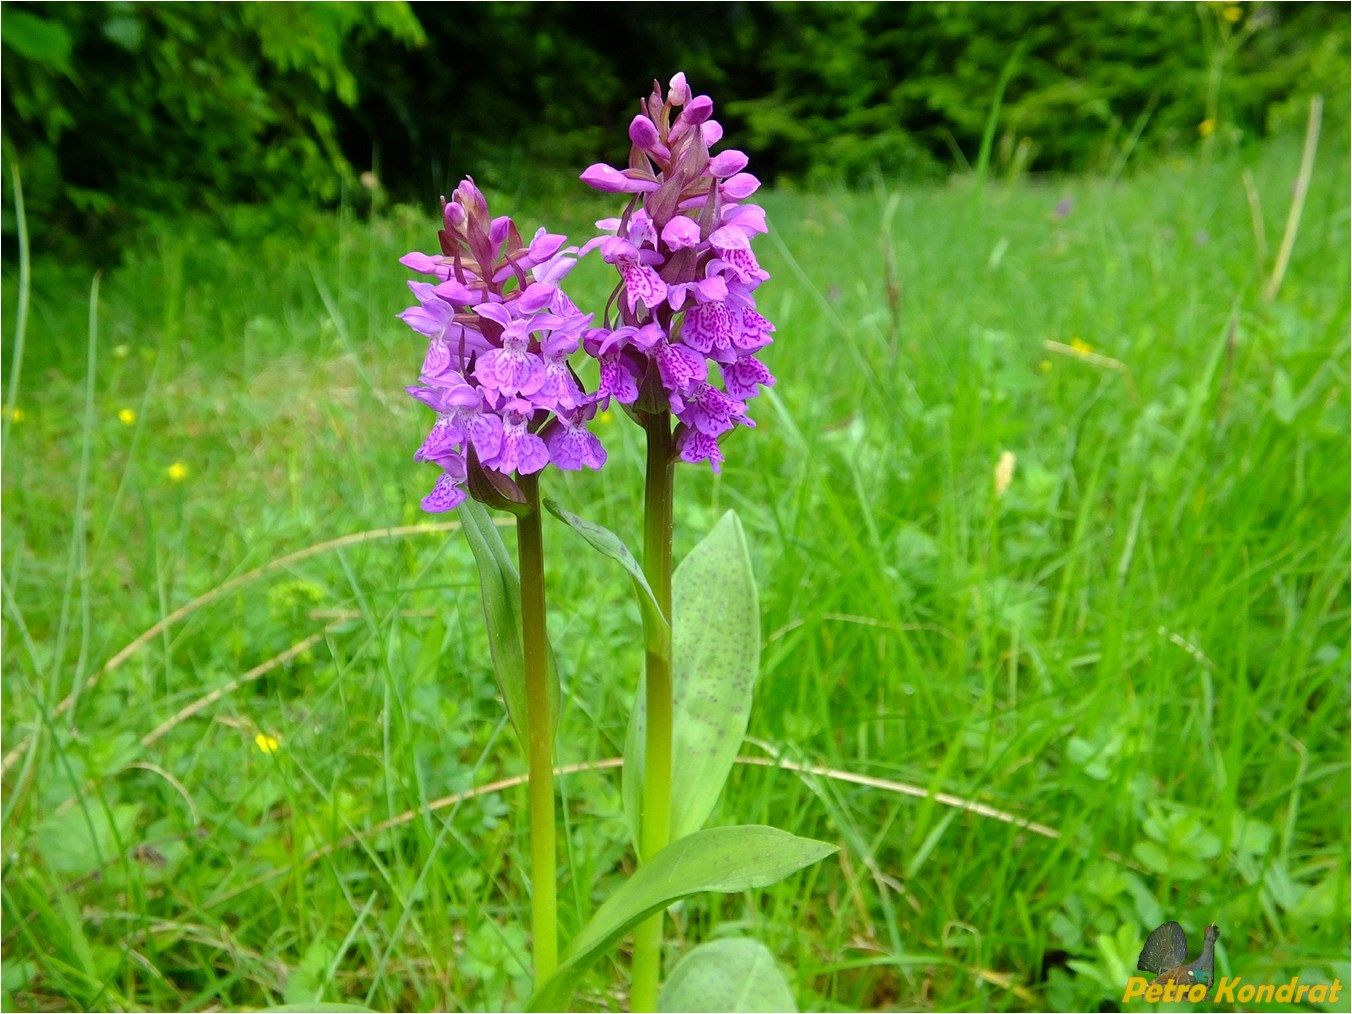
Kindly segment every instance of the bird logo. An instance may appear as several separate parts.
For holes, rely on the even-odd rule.
[[[1178,922],[1170,921],[1156,928],[1148,937],[1138,959],[1138,968],[1156,975],[1152,984],[1179,984],[1188,985],[1200,983],[1210,987],[1214,977],[1214,947],[1221,934],[1215,923],[1205,928],[1201,955],[1188,963],[1188,946],[1186,934]]]

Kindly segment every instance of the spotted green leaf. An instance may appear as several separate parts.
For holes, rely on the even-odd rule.
[[[658,1007],[660,1011],[699,1014],[706,1012],[796,1012],[797,1008],[793,993],[770,952],[760,942],[746,938],[729,938],[716,940],[700,945],[681,958],[671,971],[661,990]]]
[[[702,827],[716,803],[745,735],[758,668],[760,637],[757,593],[742,527],[735,513],[729,511],[678,567],[673,577],[672,665],[673,695],[673,751],[679,763],[673,765],[671,837],[677,839]],[[644,761],[645,698],[640,691],[629,729],[622,779],[626,816],[637,844]]]

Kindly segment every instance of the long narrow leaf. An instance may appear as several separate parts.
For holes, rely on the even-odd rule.
[[[768,886],[837,851],[835,846],[765,826],[751,825],[707,829],[673,842],[637,870],[596,912],[568,947],[556,971],[527,1002],[526,1011],[564,1011],[568,996],[581,974],[629,930],[650,915],[687,896],[701,892],[732,893]]]
[[[458,508],[464,520],[463,528],[478,566],[483,604],[495,674],[513,727],[524,744],[526,734],[526,700],[524,662],[521,639],[520,592],[519,573],[498,531],[485,508],[474,500],[468,500]],[[552,649],[549,655],[549,691],[551,699],[551,714],[556,728],[559,714],[559,683]]]
[[[630,576],[641,610],[647,648],[664,653],[668,650],[670,627],[660,608],[641,566],[621,538],[605,527],[572,514],[547,497],[543,504],[552,514],[579,534],[590,545],[599,552],[620,564]]]

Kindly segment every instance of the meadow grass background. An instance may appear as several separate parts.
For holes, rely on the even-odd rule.
[[[676,908],[670,954],[717,934],[755,934],[784,962],[804,1009],[1113,1009],[1147,931],[1166,919],[1222,926],[1218,971],[1252,978],[1349,979],[1348,494],[1348,180],[1346,140],[1324,141],[1287,279],[1273,302],[1260,297],[1289,205],[1300,145],[1290,140],[1107,180],[1013,181],[855,193],[770,193],[764,310],[780,329],[768,357],[781,382],[755,405],[760,427],[730,440],[724,474],[678,470],[677,556],[732,507],[746,524],[762,596],[763,668],[745,756],[784,758],[955,794],[1048,826],[1057,837],[881,788],[747,765],[735,770],[715,822],[764,822],[841,844],[839,856],[762,893],[694,900]],[[346,533],[432,522],[416,509],[435,472],[409,460],[430,419],[400,388],[415,379],[421,343],[393,317],[408,301],[398,255],[434,245],[435,208],[304,216],[282,230],[249,213],[152,235],[101,280],[91,329],[89,271],[37,259],[22,359],[15,344],[18,277],[5,277],[4,545],[4,747],[17,758],[4,779],[3,1002],[7,1009],[210,1009],[343,1000],[385,1009],[505,1009],[527,991],[518,788],[426,812],[430,801],[522,771],[490,673],[473,562],[460,534],[429,531],[351,543],[272,570],[162,630],[55,715],[54,706],[148,627],[234,576]],[[548,518],[550,626],[565,682],[561,763],[617,756],[642,659],[637,612],[618,570]],[[564,920],[569,935],[630,866],[615,770],[566,777]],[[547,477],[546,494],[639,543],[641,434],[619,415],[601,425],[612,461],[600,475]],[[496,209],[584,234],[605,203],[542,207],[507,193]],[[620,1009],[614,962],[580,983],[579,1007]],[[156,733],[172,715],[311,637],[293,656]],[[578,302],[591,306],[611,284],[602,264],[575,273]],[[1245,194],[1245,169],[1256,183],[1266,260]],[[993,476],[1004,451],[1018,460],[1003,496]]]

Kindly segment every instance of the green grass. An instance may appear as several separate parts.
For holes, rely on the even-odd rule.
[[[1222,926],[1219,970],[1256,979],[1348,980],[1348,182],[1346,141],[1325,141],[1284,288],[1268,303],[1241,172],[1255,177],[1271,264],[1286,212],[1299,146],[1282,142],[1217,161],[1167,165],[1114,184],[1092,179],[767,197],[774,233],[761,243],[779,386],[756,405],[760,428],[735,436],[722,478],[687,467],[678,476],[678,557],[730,506],[745,523],[762,592],[764,663],[746,756],[787,758],[958,795],[1054,828],[1058,837],[880,788],[753,766],[736,768],[715,822],[767,822],[842,845],[840,856],[765,892],[678,906],[671,953],[718,934],[757,935],[787,966],[804,1009],[1092,1009],[1117,1002],[1146,932],[1165,919]],[[344,1000],[385,1009],[504,1009],[526,988],[521,788],[426,812],[428,802],[523,770],[494,689],[471,556],[459,534],[421,534],[356,542],[270,571],[159,632],[55,716],[54,706],[142,631],[218,584],[304,547],[353,532],[414,523],[434,470],[410,462],[428,415],[401,392],[420,364],[419,344],[392,316],[408,302],[397,255],[433,243],[433,216],[399,209],[374,220],[311,217],[269,232],[245,219],[163,233],[102,279],[91,329],[89,272],[37,259],[24,362],[4,456],[4,747],[38,735],[5,777],[3,1003],[10,1009],[206,1009]],[[565,764],[617,756],[643,656],[636,609],[619,571],[549,518],[551,630],[567,686],[559,753]],[[565,934],[573,931],[630,864],[614,769],[565,778]],[[545,493],[639,543],[641,434],[620,416],[602,428],[612,462],[599,476],[548,476]],[[191,703],[316,633],[296,657],[208,703],[145,746],[141,738]],[[582,982],[579,1005],[620,1009],[615,963]],[[5,365],[13,370],[16,278],[7,278]],[[549,210],[578,236],[601,204]],[[606,272],[587,264],[576,275],[582,299],[604,294]],[[993,475],[1003,451],[1018,458],[1008,491],[998,496]],[[365,833],[410,809],[412,820]]]

